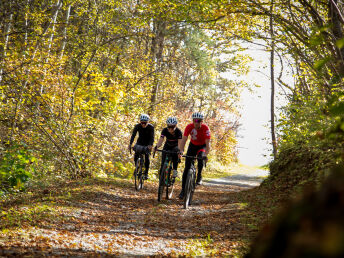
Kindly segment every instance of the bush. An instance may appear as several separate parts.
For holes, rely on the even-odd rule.
[[[313,146],[309,144],[299,142],[298,144],[293,144],[285,145],[280,150],[275,160],[270,163],[270,176],[268,180],[276,183],[279,188],[284,188],[284,190],[291,191],[299,189],[300,191],[304,186],[311,185],[320,185],[324,178],[326,171],[335,164],[336,159],[335,158],[336,154],[334,149],[324,145],[322,146]]]
[[[0,191],[17,190],[24,190],[25,186],[23,185],[31,178],[34,171],[33,164],[35,162],[35,158],[31,155],[30,151],[24,146],[15,144],[6,148],[0,159]]]

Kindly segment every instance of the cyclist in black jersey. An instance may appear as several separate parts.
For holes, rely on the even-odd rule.
[[[155,151],[161,146],[165,138],[166,138],[165,144],[164,145],[163,150],[168,151],[174,151],[177,153],[171,157],[173,157],[173,177],[177,177],[178,175],[177,169],[178,165],[178,155],[179,151],[178,144],[179,144],[181,139],[182,139],[182,132],[177,126],[178,120],[174,117],[169,117],[166,122],[167,123],[167,127],[162,130],[160,139],[155,147]],[[160,170],[161,169],[162,169],[166,157],[166,153],[162,151],[162,161]]]
[[[139,136],[137,140],[136,145],[146,146],[151,150],[153,145],[154,139],[154,127],[153,125],[149,123],[150,117],[146,114],[141,114],[140,117],[140,123],[136,124],[133,130],[128,148],[131,153],[131,151],[133,142],[137,133],[139,134]],[[146,153],[145,156],[145,171],[144,175],[145,179],[148,179],[148,172],[150,164],[150,158],[149,160],[150,153]],[[134,159],[135,165],[138,158],[139,154],[135,152]]]

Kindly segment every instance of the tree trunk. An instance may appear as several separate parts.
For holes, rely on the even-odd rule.
[[[5,40],[4,44],[3,57],[1,62],[0,73],[0,83],[1,83],[3,76],[3,69],[2,67],[4,66],[6,57],[7,55],[7,50],[9,38],[9,36],[11,28],[11,24],[13,17],[13,13],[10,14],[9,22],[5,31]]]
[[[152,71],[155,71],[153,75],[153,88],[152,86],[150,105],[148,113],[151,114],[154,112],[155,107],[160,83],[160,79],[159,76],[161,72],[162,66],[162,60],[164,45],[166,22],[164,21],[158,20],[154,20],[154,30],[153,28],[154,35],[152,39],[151,56],[152,56],[151,60],[152,62]]]
[[[274,104],[275,88],[274,67],[274,57],[275,47],[274,36],[273,15],[273,10],[274,2],[275,1],[271,0],[270,13],[270,26],[271,46],[270,66],[271,78],[271,107],[270,105],[271,111],[271,136],[272,140],[273,154],[274,158],[276,158],[277,152],[277,146],[275,132],[275,123]]]
[[[71,8],[71,5],[69,5],[67,9],[66,16],[65,25],[63,33],[63,40],[61,48],[60,59],[61,60],[63,56],[65,48],[67,41],[67,29],[69,21]]]
[[[331,25],[333,35],[336,41],[343,38],[344,35],[343,30],[343,22],[344,24],[343,16],[341,8],[339,8],[338,4],[338,0],[329,0],[329,21],[332,26]],[[340,74],[344,74],[344,48],[339,49],[337,46],[336,48],[338,63],[338,69],[340,73]]]

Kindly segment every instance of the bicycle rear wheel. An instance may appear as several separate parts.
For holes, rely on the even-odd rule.
[[[169,183],[166,187],[166,199],[171,199],[173,194],[174,186],[174,178],[173,178],[171,173],[172,167],[169,167],[167,177],[168,177],[168,181]]]
[[[194,189],[193,190],[194,184],[194,168],[190,168],[190,169],[188,172],[188,173],[185,184],[185,188],[184,203],[184,209],[186,209],[191,205]]]
[[[165,183],[165,177],[166,169],[166,165],[164,165],[160,172],[159,182],[158,193],[158,201],[160,202],[164,191]]]

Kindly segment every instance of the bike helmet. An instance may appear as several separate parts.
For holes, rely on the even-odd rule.
[[[149,115],[145,114],[141,114],[140,117],[140,121],[148,122],[150,119]]]
[[[176,118],[174,117],[168,117],[166,121],[167,125],[177,125],[178,122]]]
[[[198,112],[194,112],[192,115],[192,119],[204,119],[204,117],[202,113]]]

